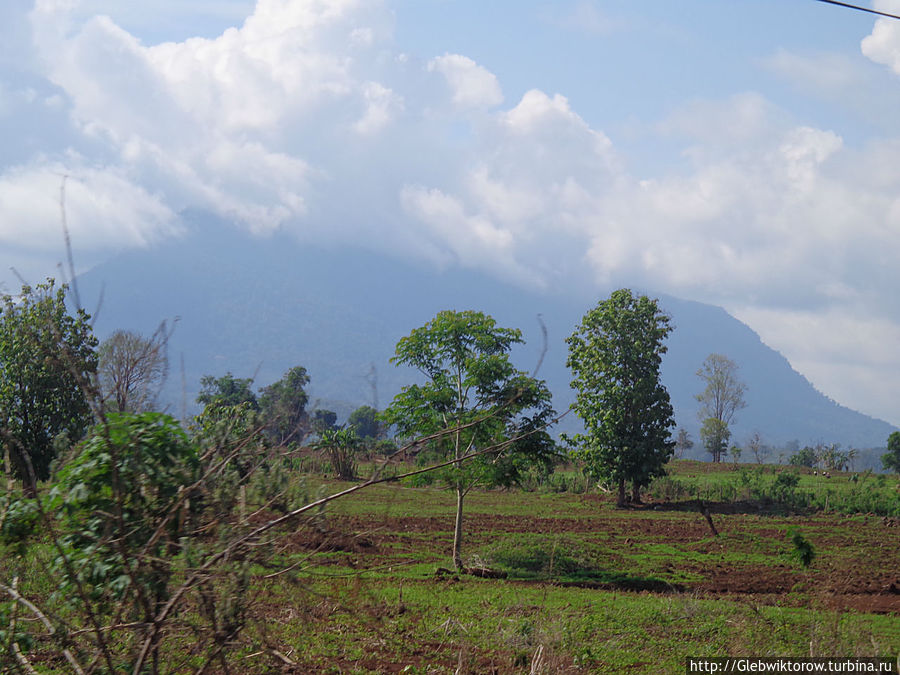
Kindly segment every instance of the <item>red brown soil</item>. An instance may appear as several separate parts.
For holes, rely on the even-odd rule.
[[[612,553],[637,544],[666,544],[682,550],[705,554],[705,564],[678,559],[662,565],[656,574],[682,572],[703,580],[635,589],[663,592],[686,592],[712,597],[735,597],[761,604],[810,604],[831,609],[854,609],[862,612],[900,614],[900,561],[898,529],[876,517],[848,524],[843,517],[835,515],[785,519],[741,513],[712,512],[721,537],[714,538],[700,513],[689,511],[660,513],[652,505],[624,511],[600,509],[588,518],[544,518],[474,514],[465,517],[466,545],[474,549],[506,534],[531,533],[553,535],[578,534],[601,544],[608,542]],[[341,563],[360,568],[415,562],[446,563],[452,532],[451,517],[331,516],[328,532],[300,529],[290,540],[290,548],[325,551],[343,551],[352,555],[341,558]],[[771,563],[736,562],[742,553],[757,554],[756,546],[774,541],[787,550],[785,522],[800,529],[813,542],[819,554],[808,571],[801,571],[796,563],[787,564],[782,556],[772,558]],[[423,550],[434,555],[423,561]],[[603,588],[611,584],[581,584]]]

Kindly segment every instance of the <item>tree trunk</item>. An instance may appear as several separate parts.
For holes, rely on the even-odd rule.
[[[640,487],[637,483],[633,483],[632,488],[632,503],[637,504],[641,504],[640,491]]]
[[[462,484],[457,482],[456,488],[457,498],[457,506],[455,522],[453,548],[453,564],[458,571],[463,571],[463,566],[461,554],[462,525],[464,492]]]
[[[620,478],[618,486],[618,496],[617,507],[625,507],[626,503],[625,478]]]

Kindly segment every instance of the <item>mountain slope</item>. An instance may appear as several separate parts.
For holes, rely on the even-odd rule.
[[[120,327],[150,333],[161,320],[180,317],[170,346],[171,372],[163,397],[175,413],[192,412],[201,375],[231,372],[242,377],[254,377],[258,386],[269,384],[294,365],[304,365],[311,375],[310,396],[345,412],[358,405],[376,403],[382,408],[400,388],[414,380],[416,374],[388,363],[397,340],[444,309],[477,309],[493,315],[501,325],[522,328],[528,343],[514,354],[518,366],[529,371],[537,364],[543,347],[539,314],[548,331],[547,351],[539,374],[554,392],[556,409],[563,410],[571,403],[565,341],[584,312],[609,291],[569,296],[547,294],[508,285],[474,271],[459,269],[441,271],[359,250],[309,248],[283,237],[259,240],[196,217],[185,237],[151,249],[124,253],[80,278],[82,296],[88,307],[103,294],[95,329],[101,338]],[[695,373],[709,352],[723,352],[738,363],[747,386],[747,408],[739,413],[732,438],[741,444],[756,430],[771,444],[832,442],[860,447],[881,446],[894,427],[838,405],[814,389],[781,355],[763,344],[754,332],[719,308],[659,295],[662,307],[673,316],[675,327],[663,365],[663,377],[673,399],[677,421],[698,438],[695,394],[703,388]],[[561,427],[574,428],[578,421],[569,417]]]

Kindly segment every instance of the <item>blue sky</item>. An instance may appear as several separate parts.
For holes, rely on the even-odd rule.
[[[751,326],[821,390],[845,405],[900,424],[900,171],[900,23],[810,0],[592,0],[480,2],[471,0],[146,0],[6,0],[0,8],[0,283],[16,289],[12,266],[30,280],[53,274],[62,255],[58,201],[61,175],[68,175],[65,204],[79,263],[87,267],[118,251],[180,235],[179,211],[191,207],[209,210],[261,237],[283,229],[305,243],[353,244],[434,264],[484,269],[516,283],[556,292],[613,285],[631,286],[721,305]],[[900,12],[900,0],[874,0],[876,9]]]

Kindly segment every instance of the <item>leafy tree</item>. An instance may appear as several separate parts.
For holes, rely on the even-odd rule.
[[[34,491],[37,481],[48,479],[51,461],[56,456],[56,437],[79,440],[92,420],[92,414],[86,393],[97,368],[96,341],[92,333],[88,315],[80,308],[73,317],[65,306],[66,285],[54,289],[54,279],[33,289],[26,285],[18,298],[3,295],[0,307],[0,442],[3,446],[4,469],[20,479],[29,491]]]
[[[832,471],[841,471],[845,469],[849,463],[849,459],[847,453],[840,451],[840,444],[832,444],[829,446],[822,445],[818,447],[817,457],[822,463],[825,469]]]
[[[382,435],[375,408],[366,405],[358,408],[351,413],[347,422],[348,427],[354,429],[356,433],[360,438],[373,440]]]
[[[94,596],[107,598],[110,602],[122,597],[132,584],[148,595],[134,602],[132,619],[150,622],[167,598],[168,581],[173,569],[166,559],[173,554],[188,525],[183,518],[165,518],[171,511],[181,489],[197,480],[200,464],[196,449],[175,420],[161,413],[124,414],[110,413],[104,424],[95,426],[78,455],[62,469],[52,491],[48,512],[60,514],[66,560],[57,559],[58,571],[64,580],[62,590],[73,597],[82,586]],[[134,556],[147,556],[135,566]],[[113,530],[120,535],[112,539],[107,536]]]
[[[456,491],[457,505],[454,530],[453,559],[455,567],[462,569],[461,547],[464,498],[476,485],[510,485],[516,482],[523,470],[536,464],[550,465],[556,457],[555,446],[545,430],[554,414],[550,406],[551,396],[544,383],[515,368],[509,358],[510,347],[523,342],[520,330],[498,327],[492,317],[476,311],[445,311],[398,342],[392,363],[412,366],[424,376],[424,383],[404,387],[381,416],[383,420],[396,426],[401,437],[426,437],[420,456],[454,461],[440,475]]]
[[[900,473],[900,432],[892,432],[888,438],[887,447],[887,452],[882,457],[882,463],[885,470]]]
[[[226,473],[234,472],[241,481],[253,472],[260,463],[264,463],[267,437],[260,433],[259,403],[251,388],[252,378],[236,378],[229,372],[222,377],[204,376],[201,380],[202,390],[196,401],[205,405],[204,410],[194,418],[192,425],[193,439],[204,451],[213,450],[219,457],[230,457]]]
[[[815,449],[806,445],[804,448],[798,451],[789,458],[789,464],[793,466],[801,466],[811,468],[816,466],[818,460]]]
[[[251,388],[253,378],[236,378],[229,372],[218,378],[208,375],[201,378],[201,391],[197,398],[197,402],[208,407],[229,407],[247,403],[252,410],[259,411],[259,404],[256,397]]]
[[[288,371],[280,380],[260,390],[259,407],[268,433],[278,444],[283,445],[292,440],[302,440],[309,426],[306,408],[308,396],[304,388],[310,380],[305,368],[297,366]]]
[[[664,467],[675,447],[670,430],[675,424],[669,394],[660,381],[661,356],[667,351],[664,341],[671,330],[670,317],[660,310],[656,301],[644,296],[635,297],[629,289],[620,289],[585,314],[580,324],[567,340],[569,351],[567,365],[573,372],[572,386],[577,392],[573,408],[585,424],[585,433],[575,435],[571,440],[575,447],[575,455],[585,461],[593,476],[618,485],[618,505],[624,505],[626,482],[632,482],[634,500],[639,500],[640,489],[650,483],[654,477],[664,474]]]
[[[720,462],[722,458],[727,452],[728,441],[730,440],[731,432],[726,423],[713,417],[709,417],[704,420],[700,433],[701,439],[704,447],[713,457],[713,462]]]
[[[733,420],[736,411],[745,407],[744,394],[747,388],[737,377],[738,368],[735,362],[723,355],[714,353],[709,355],[696,374],[704,380],[706,386],[703,392],[695,397],[700,403],[699,416],[705,426],[708,419],[716,420],[719,424],[710,424],[707,428],[713,434],[710,438],[714,441],[710,446],[705,443],[708,450],[713,453],[713,461],[719,462],[723,453],[719,449],[724,450],[727,446],[719,444],[724,437],[723,425],[726,430]]]
[[[101,393],[107,409],[116,412],[142,412],[151,410],[168,373],[168,360],[166,350],[169,335],[164,324],[148,339],[135,332],[120,330],[115,332],[101,344],[98,354],[99,360],[98,375]]]
[[[314,432],[321,437],[325,432],[337,430],[339,428],[337,424],[337,415],[334,411],[323,409],[318,409],[313,412],[312,428]]]
[[[675,443],[675,449],[674,456],[677,458],[683,458],[687,452],[691,450],[694,447],[694,443],[690,436],[689,432],[683,428],[679,428]]]

